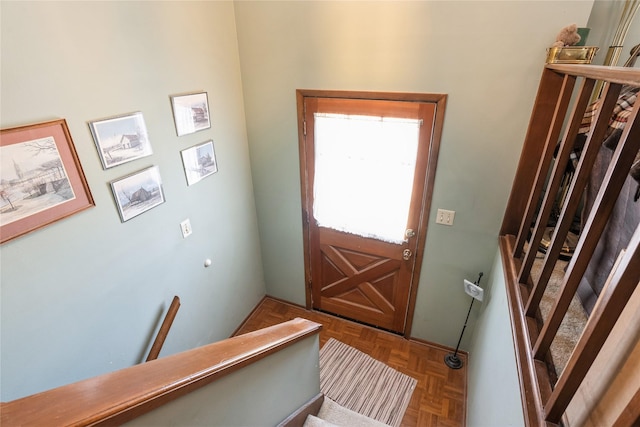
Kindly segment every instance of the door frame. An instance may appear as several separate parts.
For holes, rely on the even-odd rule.
[[[311,197],[307,175],[306,154],[307,147],[306,140],[305,105],[305,98],[337,98],[367,100],[380,100],[410,102],[433,103],[436,105],[432,136],[428,152],[429,156],[422,199],[423,203],[420,215],[418,229],[416,230],[417,246],[413,276],[416,280],[411,284],[403,335],[408,338],[411,332],[415,308],[421,268],[423,260],[436,171],[443,126],[447,95],[443,94],[384,92],[342,91],[302,89],[297,89],[296,93],[301,193],[305,282],[306,309],[312,309],[312,303],[310,245],[310,222],[312,214],[312,207],[306,205]]]

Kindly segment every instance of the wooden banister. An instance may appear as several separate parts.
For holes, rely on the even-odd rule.
[[[624,231],[635,232],[628,243],[619,265],[610,271],[610,280],[604,286],[566,365],[557,365],[550,352],[552,342],[557,338],[562,322],[588,268],[595,264],[596,250],[640,148],[640,102],[622,107],[621,93],[628,97],[630,92],[623,85],[640,88],[640,70],[619,67],[549,64],[544,69],[500,234],[500,252],[503,267],[526,426],[556,426],[567,422],[566,415],[580,408],[581,414],[596,411],[595,400],[588,402],[580,396],[593,384],[593,378],[601,372],[593,363],[603,357],[601,350],[628,362],[629,353],[606,340],[626,307],[630,297],[640,285],[640,225],[629,224]],[[578,242],[559,284],[559,290],[545,295],[549,281],[583,197],[583,192],[591,182],[594,166],[606,171],[587,210],[583,210]],[[605,164],[599,164],[603,142],[612,129],[612,120],[618,108],[625,108],[625,124],[618,141]],[[573,151],[581,152],[577,165],[565,185],[559,217],[553,224],[548,222],[564,177],[569,154]],[[543,233],[552,225],[553,232],[541,265],[536,259]],[[589,119],[590,127],[584,146],[573,147],[585,117]],[[603,82],[605,89],[593,111],[588,108],[592,88]],[[551,309],[542,316],[540,306],[543,296],[552,298]],[[590,399],[597,399],[600,392],[609,391],[608,379],[604,379]],[[640,393],[636,390],[629,398],[626,409],[633,409]],[[568,103],[574,81],[581,84],[574,100]],[[558,151],[553,153],[561,128],[565,129]],[[536,280],[531,272],[534,262],[539,273]],[[612,420],[627,419],[611,411]],[[590,385],[584,382],[586,374],[592,377]]]
[[[640,74],[637,68],[617,67],[590,65],[583,65],[553,64],[547,64],[545,68],[548,70],[555,71],[561,74],[565,74],[580,77],[589,78],[597,80],[601,80],[613,83],[635,86],[640,86]]]
[[[99,376],[5,403],[1,405],[0,426],[42,426],[46,425],[67,426],[116,425],[129,421],[166,403],[212,382],[221,377],[259,360],[309,336],[319,333],[321,325],[305,319],[297,318],[287,322],[166,357]]]
[[[547,64],[544,68],[518,166],[518,172],[514,180],[512,188],[517,189],[530,189],[534,182],[538,165],[536,161],[531,160],[541,158],[543,146],[539,141],[545,141],[553,119],[558,94],[563,84],[565,74],[573,76],[597,80],[605,80],[613,83],[640,86],[640,73],[637,68],[613,67],[590,65],[558,64]],[[517,235],[519,230],[520,222],[524,215],[529,193],[524,194],[517,191],[511,193],[506,210],[508,214],[504,216],[500,235]]]
[[[539,141],[546,141],[547,135],[553,119],[553,115],[557,101],[557,94],[562,88],[565,81],[562,75],[551,70],[547,67],[543,71],[532,114],[518,166],[518,172],[514,179],[512,188],[525,189],[532,189],[538,167],[538,163],[530,159],[541,159],[544,145]],[[500,235],[517,235],[528,203],[530,191],[511,192],[506,211],[510,214],[504,216]]]
[[[157,359],[168,334],[170,328],[180,306],[180,300],[178,296],[174,296],[169,308],[152,346],[149,353],[146,362]]]
[[[544,261],[544,266],[539,279],[533,290],[526,309],[527,315],[533,316],[543,296],[545,289],[561,250],[582,197],[582,191],[586,186],[603,138],[608,124],[608,120],[620,90],[620,85],[608,85],[603,104],[595,120],[594,130],[587,139],[569,192],[569,196],[561,210],[560,216],[555,228],[551,244],[547,251]],[[582,112],[587,105],[582,105]],[[602,114],[602,111],[607,111],[607,114]]]
[[[571,125],[567,128],[566,133],[561,142],[556,160],[553,164],[552,177],[542,203],[541,212],[538,216],[532,237],[529,244],[530,248],[538,248],[553,208],[557,193],[560,188],[566,167],[570,159],[571,149],[579,131],[582,117],[582,113],[587,107],[595,82],[594,80],[584,80],[581,85],[577,102],[571,114]],[[537,250],[529,250],[525,258],[519,274],[519,281],[525,284],[533,266]],[[556,126],[561,127],[563,122],[562,117],[558,117],[554,122]],[[556,141],[554,132],[551,141]]]
[[[635,120],[640,108],[640,102],[635,107],[621,138],[596,199],[583,228],[575,253],[568,267],[561,297],[557,300],[549,320],[544,325],[534,349],[536,357],[541,357],[547,351],[557,332],[584,273],[605,227],[619,193],[623,186],[634,159],[640,148],[640,121]]]
[[[554,150],[562,129],[564,117],[570,102],[573,89],[576,81],[575,77],[564,76],[562,86],[554,108],[549,130],[546,136],[541,160],[538,164],[533,186],[531,189],[527,205],[516,241],[514,252],[514,256],[520,257],[529,233],[530,225],[536,213],[538,202],[543,191],[546,176],[549,168],[552,163]]]
[[[621,259],[619,266],[614,271],[610,281],[606,284],[590,318],[565,370],[559,378],[556,389],[545,407],[548,417],[557,422],[559,420],[604,343],[638,284],[638,277],[640,277],[640,227],[638,227]]]

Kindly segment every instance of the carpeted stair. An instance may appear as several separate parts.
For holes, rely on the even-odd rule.
[[[356,427],[389,427],[388,425],[343,407],[325,396],[323,403],[317,415],[308,415],[303,427],[329,427],[333,426]]]

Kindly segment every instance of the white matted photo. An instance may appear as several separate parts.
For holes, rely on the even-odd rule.
[[[217,172],[218,168],[213,145],[213,139],[206,142],[181,151],[183,164],[188,185],[190,186],[200,181],[206,177]]]
[[[125,222],[132,218],[145,212],[165,202],[162,186],[162,182],[158,166],[153,166],[111,182],[111,185],[114,197],[122,222]]]
[[[104,169],[106,169],[134,160],[151,155],[152,151],[144,119],[141,112],[136,112],[131,114],[123,115],[90,122],[89,125]]]
[[[177,135],[181,136],[197,132],[211,127],[207,93],[205,92],[187,94],[170,96]]]

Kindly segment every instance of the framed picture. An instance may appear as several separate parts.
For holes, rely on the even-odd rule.
[[[153,154],[143,116],[141,112],[134,113],[95,121],[89,123],[90,128],[104,169],[106,169]]]
[[[156,165],[129,175],[111,182],[111,186],[114,197],[122,223],[149,210],[165,202],[159,169]]]
[[[209,113],[208,99],[206,92],[170,96],[177,134],[181,136],[197,132],[211,127]]]
[[[0,243],[5,242],[86,209],[95,205],[83,172],[65,120],[62,119],[43,123],[1,130],[0,139]]]
[[[217,172],[218,169],[214,151],[213,140],[210,140],[206,142],[181,151],[182,159],[188,186],[190,186],[200,181],[206,177]]]

